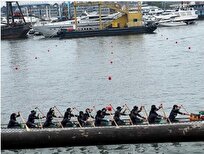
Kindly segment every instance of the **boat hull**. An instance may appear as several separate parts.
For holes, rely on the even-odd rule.
[[[22,25],[10,26],[2,26],[1,29],[1,39],[13,39],[22,38],[26,38],[27,36],[28,31],[30,30],[30,26],[27,24],[20,24]]]
[[[147,26],[137,26],[139,27],[122,28],[114,28],[99,30],[81,31],[67,31],[67,29],[61,29],[59,35],[61,39],[70,38],[80,38],[87,37],[104,36],[108,36],[125,35],[141,34],[146,33],[153,33],[156,29],[158,27],[154,26],[149,27]]]
[[[148,125],[125,126],[115,127],[116,126],[99,127],[72,128],[40,129],[33,129],[30,131],[26,131],[24,130],[8,132],[2,130],[1,135],[1,149],[11,149],[34,148],[54,147],[71,146],[80,146],[112,144],[122,144],[145,143],[150,143],[173,142],[183,142],[204,141],[204,122],[193,122],[191,123],[162,124]]]

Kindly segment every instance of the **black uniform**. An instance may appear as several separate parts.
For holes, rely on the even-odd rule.
[[[21,125],[17,122],[16,118],[20,116],[20,114],[17,115],[16,113],[12,113],[10,117],[10,120],[8,124],[7,128],[20,128]]]
[[[156,106],[154,105],[152,105],[151,110],[149,114],[148,120],[150,124],[157,123],[161,121],[161,117],[163,116],[158,115],[156,111],[157,111],[161,108],[156,108]]]
[[[140,113],[142,109],[141,107],[139,111],[137,106],[133,106],[135,107],[131,110],[130,117],[133,123],[134,124],[138,124],[143,122],[144,121],[140,118],[146,119],[139,114]]]
[[[177,122],[179,121],[175,119],[178,113],[179,114],[184,115],[186,114],[179,111],[179,107],[176,105],[174,105],[172,110],[171,111],[169,116],[169,120],[172,122]]]
[[[83,111],[80,111],[79,114],[78,118],[77,116],[78,121],[82,127],[85,126],[84,114]]]
[[[85,113],[84,114],[84,119],[85,121],[89,119],[90,118],[94,118],[91,114],[91,113],[90,109],[86,109]]]
[[[57,117],[56,116],[54,112],[54,109],[52,108],[51,107],[47,114],[46,119],[46,120],[43,126],[44,128],[53,127],[57,127],[53,122],[52,124],[53,117]]]
[[[64,127],[68,126],[66,127],[72,127],[75,125],[70,121],[72,116],[73,118],[74,116],[71,112],[71,108],[68,108],[65,113],[62,121],[61,122],[62,126]]]
[[[36,116],[36,111],[32,110],[30,115],[29,116],[27,121],[26,124],[29,128],[36,128],[37,127],[35,123],[35,119],[39,119],[39,116]]]
[[[117,125],[125,125],[125,122],[122,120],[120,118],[121,115],[127,115],[124,113],[125,111],[122,113],[121,112],[122,108],[120,107],[115,108],[117,109],[115,113],[113,119],[114,117],[115,123],[116,121]],[[112,121],[112,125],[115,125],[114,121],[113,123]]]
[[[108,125],[108,121],[104,119],[104,118],[106,114],[105,110],[103,113],[101,110],[98,110],[96,115],[95,118],[95,126],[104,126]]]

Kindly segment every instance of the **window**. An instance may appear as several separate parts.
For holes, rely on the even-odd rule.
[[[137,19],[133,19],[133,22],[137,22],[138,20]]]

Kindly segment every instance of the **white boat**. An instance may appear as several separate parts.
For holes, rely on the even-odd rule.
[[[74,23],[75,25],[75,20],[68,20],[66,21],[57,22],[49,23],[36,23],[33,27],[34,30],[39,32],[43,34],[46,37],[52,37],[57,36],[57,34],[61,28],[73,28]],[[99,25],[99,15],[95,13],[91,13],[93,14],[86,14],[86,15],[81,17],[77,17],[78,26],[86,26],[84,25],[90,26],[95,25]],[[101,15],[102,23],[105,24],[108,22],[109,22],[114,19],[116,19],[122,15],[121,13],[113,13],[115,14],[105,15]]]
[[[162,27],[170,27],[183,26],[188,25],[184,22],[182,21],[180,22],[176,22],[171,21],[167,22],[159,23],[159,26]]]
[[[158,22],[159,26],[163,26],[167,27],[166,26],[170,27],[175,26],[181,26],[191,24],[196,22],[194,21],[198,19],[198,15],[196,14],[196,10],[192,9],[194,8],[188,8],[190,9],[187,9],[183,10],[185,9],[171,10],[167,10],[163,13],[160,15],[154,16]]]

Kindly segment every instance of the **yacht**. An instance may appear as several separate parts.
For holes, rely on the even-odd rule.
[[[192,9],[194,8],[189,8],[187,9],[183,9],[171,10],[167,10],[163,13],[159,15],[155,15],[154,17],[158,22],[159,26],[175,26],[186,25],[195,23],[195,20],[199,19],[198,18],[198,14],[197,16],[196,10]]]
[[[72,29],[74,24],[75,24],[75,20],[66,20],[68,21],[54,22],[47,23],[39,22],[41,23],[36,23],[33,27],[34,30],[39,32],[43,34],[46,37],[52,37],[57,36],[58,31],[62,28]],[[95,12],[89,14],[85,12],[85,14],[80,17],[77,17],[77,22],[78,26],[87,26],[98,25],[99,27],[99,15]],[[108,15],[101,15],[101,19],[103,24],[105,24],[115,19],[116,19],[122,15],[123,14],[119,13],[120,12]]]

